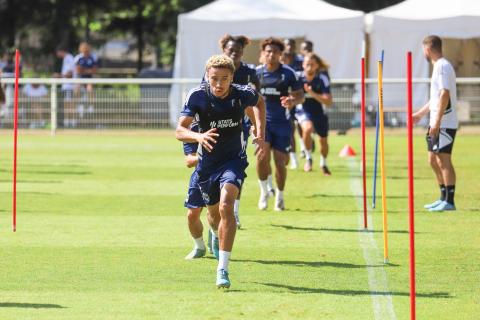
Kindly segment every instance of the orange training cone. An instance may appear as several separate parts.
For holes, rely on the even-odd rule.
[[[339,154],[340,157],[349,157],[356,156],[356,154],[354,150],[349,145],[345,145],[342,149]]]

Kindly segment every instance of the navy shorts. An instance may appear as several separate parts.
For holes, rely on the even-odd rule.
[[[265,138],[266,142],[270,143],[271,148],[282,152],[287,153],[291,150],[291,138],[292,128],[290,122],[280,123],[271,123],[267,121]]]
[[[297,109],[296,115],[297,119],[300,124],[305,121],[311,121],[313,124],[315,132],[321,137],[327,137],[329,128],[328,116],[324,114],[320,115],[316,115],[316,116],[304,111],[303,109]]]
[[[452,152],[456,133],[456,129],[445,128],[441,128],[438,136],[433,138],[433,139],[429,136],[428,131],[426,136],[427,146],[429,152],[440,153],[444,153],[451,154]]]
[[[184,205],[187,208],[193,209],[194,208],[198,208],[205,207],[205,204],[202,197],[202,194],[198,185],[198,182],[199,176],[196,170],[194,170],[191,176],[188,190],[186,199]]]
[[[221,189],[227,182],[236,186],[240,189],[246,176],[245,170],[248,165],[247,159],[234,159],[229,161],[215,171],[208,174],[200,173],[198,184],[203,200],[206,205],[214,205],[219,202]]]

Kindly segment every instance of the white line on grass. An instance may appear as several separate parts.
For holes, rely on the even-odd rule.
[[[375,319],[380,320],[396,319],[396,315],[393,307],[392,296],[388,288],[388,283],[386,273],[383,266],[377,266],[384,261],[381,257],[372,232],[363,232],[363,196],[361,184],[361,177],[359,174],[359,162],[352,158],[348,158],[348,165],[350,172],[350,188],[356,199],[358,209],[359,241],[362,248],[365,261],[367,265],[369,287],[371,294]],[[368,221],[369,230],[373,230],[373,222],[369,214]]]

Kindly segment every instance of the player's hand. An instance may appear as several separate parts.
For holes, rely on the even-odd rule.
[[[199,134],[198,143],[209,152],[210,152],[214,149],[213,148],[217,141],[216,138],[220,135],[216,133],[214,133],[218,130],[215,128],[213,128],[201,134]]]
[[[307,93],[311,93],[313,91],[312,86],[311,86],[306,83],[304,85],[304,89]]]
[[[295,106],[293,102],[293,98],[290,96],[281,96],[280,99],[281,104],[283,108],[289,109],[293,108]]]
[[[440,127],[437,125],[430,127],[429,131],[429,135],[432,139],[433,138],[438,136],[440,131]]]
[[[254,155],[256,155],[258,160],[263,160],[266,155],[267,147],[267,145],[264,139],[255,137],[252,142],[252,143],[256,145]]]

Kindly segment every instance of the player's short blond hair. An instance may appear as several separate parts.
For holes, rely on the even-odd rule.
[[[224,68],[230,70],[232,74],[234,73],[235,69],[234,63],[232,59],[224,55],[215,55],[213,56],[212,56],[208,59],[206,64],[205,69],[207,73],[210,68]]]

